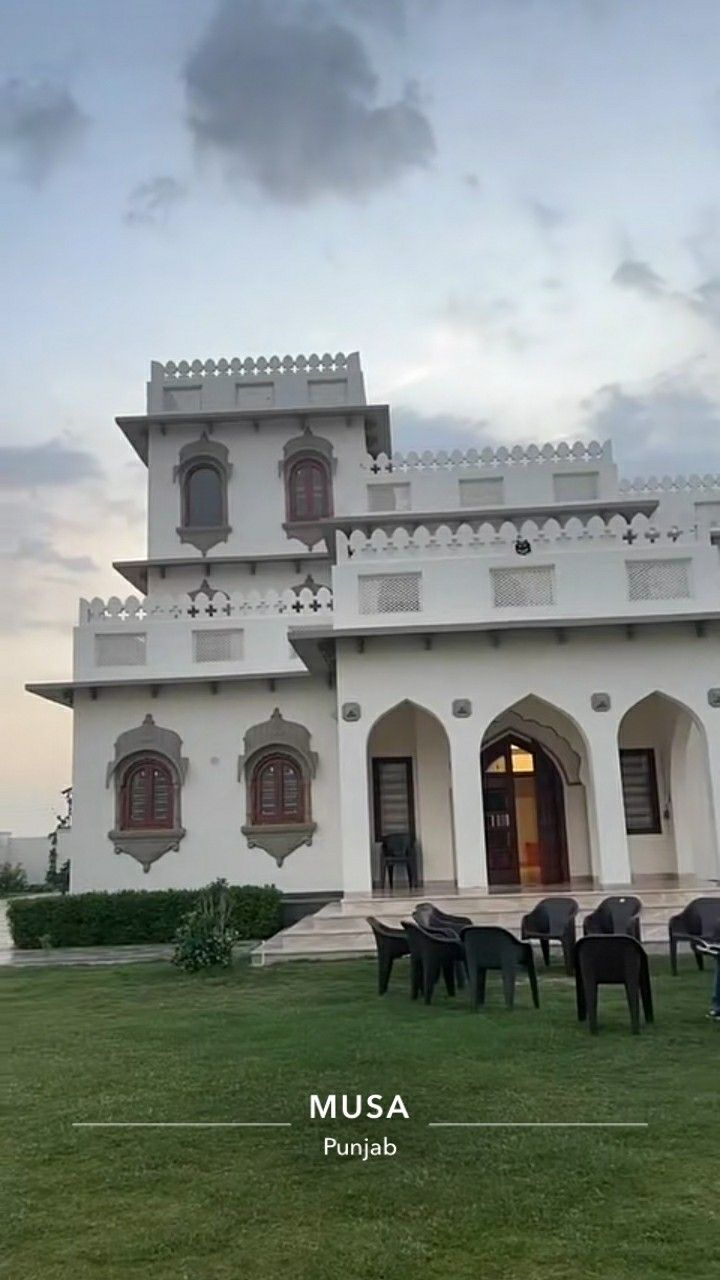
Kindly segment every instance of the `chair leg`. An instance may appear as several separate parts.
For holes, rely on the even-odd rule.
[[[485,1004],[487,970],[472,968],[469,972],[469,981],[470,995],[473,1007],[477,1009]]]
[[[534,1007],[537,1009],[540,1007],[538,981],[533,958],[531,955],[527,968],[528,975]]]
[[[379,995],[383,995],[387,990],[392,969],[393,961],[393,956],[381,953],[378,956],[378,991]]]
[[[544,938],[539,940],[544,963],[547,968],[550,964],[550,950],[549,939]]]
[[[514,967],[503,967],[502,972],[502,981],[506,1007],[512,1011],[514,1005],[515,983],[515,968]]]
[[[454,997],[456,993],[455,974],[455,963],[452,959],[443,963],[442,968],[443,976],[448,996]]]
[[[427,958],[423,964],[423,986],[424,1004],[430,1005],[434,988],[440,973],[441,968],[440,961],[435,958],[431,959]]]
[[[671,971],[674,976],[677,976],[678,969],[677,968],[677,940],[672,936],[670,936],[669,943],[669,947]]]
[[[626,981],[625,987],[630,1016],[632,1034],[639,1034],[640,1030],[640,1011],[639,988],[637,983]]]
[[[698,969],[702,971],[704,968],[704,958],[701,952],[698,951],[697,948],[693,947],[696,962]]]
[[[587,1004],[582,973],[579,967],[576,967],[575,975],[576,991],[576,1003],[578,1020],[582,1022],[587,1019]]]
[[[572,941],[567,938],[562,938],[562,945],[563,955],[565,970],[567,976],[572,976],[574,971],[574,958]]]
[[[416,1000],[421,992],[423,985],[423,968],[421,962],[412,956],[410,968],[411,976],[411,999]]]
[[[394,873],[394,869],[392,864],[387,864],[386,867],[389,887],[391,892],[393,889]]]
[[[585,996],[587,1007],[587,1012],[590,1032],[594,1035],[598,1035],[598,1019],[597,1015],[598,1005],[598,985],[596,979],[591,979],[585,987]]]
[[[458,960],[454,962],[455,978],[457,988],[461,990],[466,986],[466,970],[464,960]]]

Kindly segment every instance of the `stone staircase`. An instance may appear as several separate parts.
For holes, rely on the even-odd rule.
[[[521,919],[546,893],[538,889],[528,892],[482,894],[470,892],[434,893],[430,891],[404,896],[351,897],[330,903],[259,945],[251,954],[251,965],[263,966],[296,959],[341,959],[374,954],[374,939],[365,917],[373,915],[390,924],[399,925],[400,921],[410,917],[415,906],[422,901],[432,901],[440,908],[452,914],[467,915],[475,924],[500,925],[519,935]],[[643,901],[641,922],[643,941],[651,946],[667,943],[668,919],[694,898],[700,896],[720,897],[720,887],[714,882],[708,885],[673,886],[619,890],[569,890],[568,895],[579,901],[578,931],[581,932],[583,917],[611,893],[633,893]]]

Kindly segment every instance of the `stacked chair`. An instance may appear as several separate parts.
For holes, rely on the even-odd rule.
[[[672,974],[677,975],[677,949],[680,942],[690,943],[699,969],[703,970],[703,955],[696,949],[696,944],[701,941],[708,942],[717,941],[720,934],[720,898],[699,897],[688,904],[683,911],[671,917],[669,921],[669,948]]]

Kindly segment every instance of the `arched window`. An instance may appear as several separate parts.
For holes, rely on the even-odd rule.
[[[276,755],[262,759],[255,767],[252,778],[252,824],[259,825],[301,823],[307,821],[306,806],[306,789],[301,769],[297,763],[288,756]]]
[[[142,758],[131,763],[122,776],[119,797],[120,830],[126,831],[156,829],[169,830],[175,827],[175,790],[173,774],[169,766],[157,758]]]
[[[225,500],[225,481],[218,468],[203,461],[192,467],[186,473],[183,485],[183,525],[189,529],[207,529],[221,527],[226,523]]]
[[[307,521],[328,517],[331,513],[329,473],[326,466],[320,459],[312,457],[303,457],[292,464],[288,476],[288,520],[293,521]]]

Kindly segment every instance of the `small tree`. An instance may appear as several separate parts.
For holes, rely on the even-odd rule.
[[[183,917],[175,936],[172,962],[187,972],[194,972],[203,968],[229,967],[232,961],[232,947],[238,936],[231,920],[231,906],[227,882],[222,879],[218,879],[202,891],[195,907]]]
[[[49,835],[49,855],[45,883],[50,890],[66,893],[69,887],[70,862],[68,858],[58,867],[58,832],[67,829],[71,826],[72,814],[72,786],[62,790],[61,794],[65,803],[65,813],[56,815],[56,824],[54,829]]]

